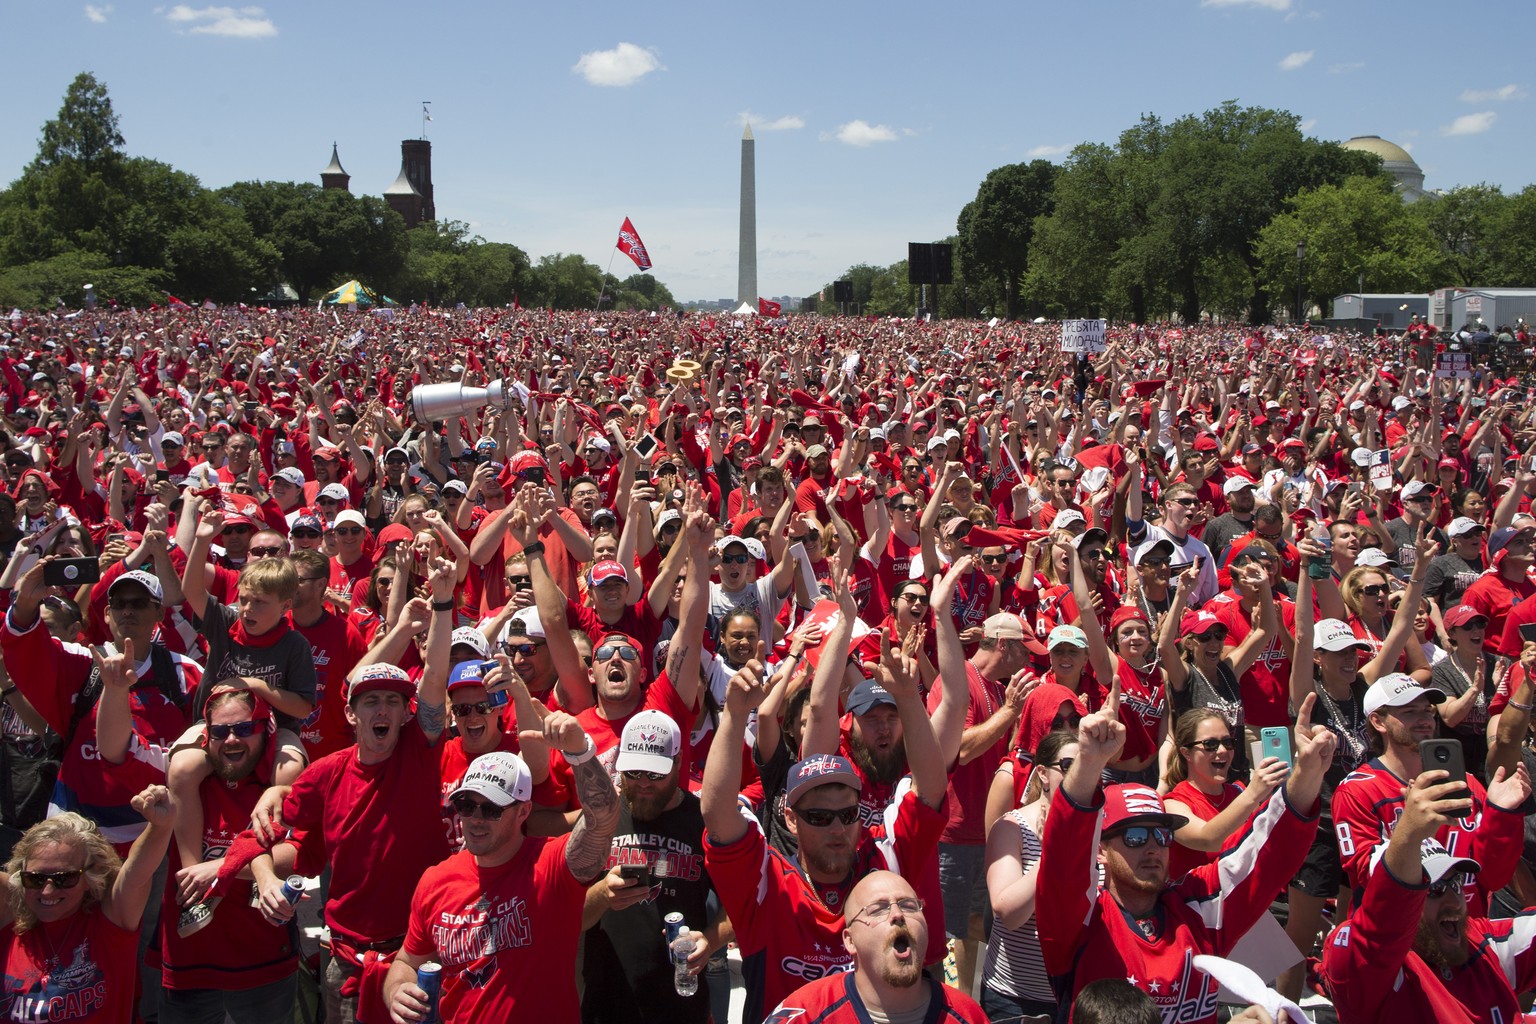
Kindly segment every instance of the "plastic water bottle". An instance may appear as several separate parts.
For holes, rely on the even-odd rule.
[[[689,969],[687,961],[695,948],[695,942],[689,934],[682,913],[668,913],[664,919],[667,931],[668,946],[674,969],[674,986],[677,994],[686,997],[694,996],[698,990],[698,979]]]

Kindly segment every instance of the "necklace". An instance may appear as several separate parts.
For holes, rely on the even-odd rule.
[[[47,925],[40,922],[37,931],[48,947],[48,955],[44,963],[44,975],[51,976],[61,965],[61,946],[64,953],[72,952],[71,943],[85,914],[79,911],[71,915],[68,925],[57,942],[49,935]]]
[[[1364,762],[1366,747],[1364,741],[1357,735],[1358,723],[1355,719],[1355,711],[1352,697],[1350,701],[1350,714],[1346,716],[1342,708],[1328,691],[1324,682],[1320,679],[1315,682],[1315,690],[1322,701],[1329,714],[1333,730],[1341,739],[1343,748],[1348,750],[1348,763],[1352,768]]]

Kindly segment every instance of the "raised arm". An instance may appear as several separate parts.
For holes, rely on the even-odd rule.
[[[551,512],[548,495],[539,487],[525,487],[516,497],[507,527],[514,540],[522,544],[540,619],[545,631],[546,641],[557,676],[555,690],[562,708],[578,714],[596,702],[589,685],[576,685],[577,681],[587,681],[589,674],[570,635],[566,613],[567,600],[556,583],[545,560],[543,543],[536,540],[538,526]]]
[[[738,801],[745,728],[749,714],[762,703],[766,692],[763,680],[762,648],[760,643],[759,658],[750,661],[732,677],[728,684],[725,703],[705,765],[700,797],[702,814],[710,841],[718,846],[733,843],[744,837],[751,824],[741,811]]]
[[[130,931],[138,930],[150,896],[154,877],[167,851],[172,834],[174,815],[169,791],[165,786],[151,785],[134,797],[131,802],[134,810],[146,819],[148,827],[134,842],[110,890],[102,900],[104,914],[118,927]]]
[[[956,560],[932,589],[930,602],[936,634],[939,679],[945,680],[939,706],[934,712],[933,725],[945,766],[953,765],[960,756],[969,701],[969,685],[965,654],[953,618],[949,611],[958,578],[972,570],[975,555],[966,555]]]
[[[700,688],[701,639],[704,635],[708,611],[709,587],[709,552],[715,523],[703,509],[695,506],[687,512],[684,526],[677,543],[688,545],[689,565],[681,601],[679,626],[668,649],[666,668],[668,678],[684,705],[696,710]]]

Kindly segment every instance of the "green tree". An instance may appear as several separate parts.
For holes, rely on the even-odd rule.
[[[93,166],[121,158],[125,142],[118,128],[118,119],[113,109],[106,87],[88,72],[81,72],[69,85],[58,117],[45,123],[34,167],[43,168],[53,167],[69,161]]]
[[[1326,313],[1333,295],[1355,291],[1363,280],[1365,290],[1387,292],[1427,291],[1444,272],[1444,257],[1422,219],[1412,214],[1388,181],[1379,176],[1353,177],[1340,184],[1302,190],[1290,203],[1291,210],[1273,219],[1261,233],[1255,248],[1265,285],[1276,296],[1295,293],[1298,269],[1296,252],[1298,241],[1306,241],[1305,256],[1300,269],[1305,306],[1316,305]]]
[[[990,172],[979,186],[976,197],[962,212],[957,221],[957,236],[961,259],[975,276],[991,278],[1001,289],[1008,318],[1016,317],[1018,310],[1020,285],[1027,269],[1036,218],[1050,214],[1053,207],[1053,190],[1060,167],[1038,158],[1028,163],[1005,165]]]
[[[76,250],[25,264],[0,268],[0,306],[29,309],[50,308],[60,304],[78,307],[85,301],[84,285],[91,282],[99,302],[114,302],[121,306],[143,306],[164,301],[167,286],[172,283],[164,271],[138,267],[113,266],[109,258],[102,254]]]
[[[603,272],[596,266],[577,254],[556,253],[540,257],[533,269],[531,293],[535,300],[530,304],[547,306],[557,309],[578,309],[595,307],[604,282]]]
[[[1438,200],[1427,199],[1414,203],[1410,208],[1415,216],[1423,221],[1435,241],[1454,284],[1465,286],[1490,286],[1519,284],[1514,280],[1501,280],[1497,242],[1510,209],[1510,201],[1498,187],[1485,183],[1448,190]]]

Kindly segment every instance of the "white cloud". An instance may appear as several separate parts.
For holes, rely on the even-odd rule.
[[[109,5],[101,6],[93,4],[86,4],[84,7],[84,13],[88,20],[97,24],[103,24],[107,22],[108,16],[113,10],[113,6]]]
[[[1301,121],[1298,128],[1303,132],[1310,132],[1316,125],[1318,121],[1314,118]]]
[[[1288,72],[1298,70],[1310,62],[1314,55],[1315,51],[1298,51],[1290,53],[1279,62],[1278,66],[1280,70]]]
[[[737,121],[744,126],[750,124],[754,131],[773,131],[796,130],[803,128],[806,124],[801,117],[794,115],[787,115],[774,119],[766,119],[745,111],[737,115]]]
[[[1508,84],[1497,89],[1487,90],[1465,90],[1459,97],[1462,102],[1471,103],[1479,103],[1491,101],[1506,101],[1514,99],[1523,99],[1527,97],[1527,92],[1516,84]]]
[[[1344,62],[1331,65],[1328,70],[1330,74],[1345,74],[1364,69],[1366,66],[1365,62]]]
[[[262,7],[215,7],[195,8],[182,4],[163,9],[167,21],[187,27],[181,30],[189,34],[200,34],[249,39],[268,38],[277,35],[277,29]]]
[[[898,136],[896,131],[887,125],[872,125],[861,119],[857,119],[840,126],[830,137],[845,144],[861,147],[866,147],[875,143],[895,141]],[[825,132],[821,138],[828,138]]]
[[[609,87],[628,87],[655,70],[662,69],[662,65],[655,51],[626,42],[622,42],[610,50],[597,50],[582,54],[572,70],[582,76],[590,85]]]
[[[1201,0],[1201,7],[1233,7],[1244,6],[1259,7],[1277,11],[1286,11],[1291,8],[1292,0]]]
[[[1061,155],[1070,151],[1071,145],[1039,145],[1027,151],[1025,155],[1031,158],[1048,158]]]
[[[1494,112],[1488,111],[1460,116],[1449,125],[1441,128],[1441,135],[1458,136],[1482,134],[1490,130],[1497,116]]]

